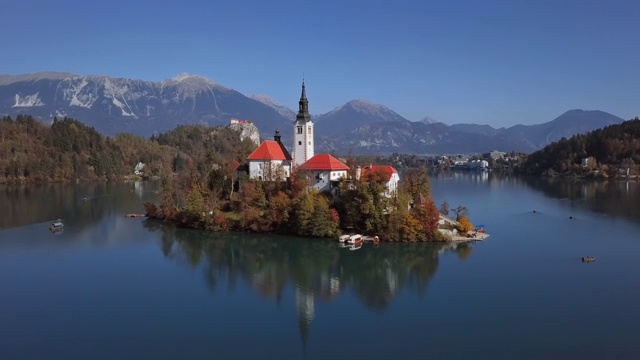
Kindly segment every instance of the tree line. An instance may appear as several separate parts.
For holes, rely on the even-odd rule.
[[[583,134],[575,135],[568,139],[564,137],[540,150],[528,155],[526,159],[519,170],[526,173],[553,176],[560,175],[583,176],[618,176],[625,174],[628,168],[630,174],[638,174],[638,164],[640,164],[640,120],[637,116],[635,119],[609,126]]]
[[[184,168],[186,163],[194,163],[201,172],[205,174],[207,161],[214,161],[220,157],[239,159],[245,158],[253,149],[250,140],[241,141],[237,132],[226,127],[208,127],[200,125],[179,126],[173,130],[147,139],[127,133],[120,133],[112,138],[103,136],[93,128],[71,118],[54,119],[49,126],[28,115],[19,115],[14,119],[8,116],[0,118],[0,183],[27,183],[119,180],[131,175],[136,164],[140,162],[145,164],[145,175],[166,177]]]

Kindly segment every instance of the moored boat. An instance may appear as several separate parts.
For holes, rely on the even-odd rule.
[[[362,236],[362,240],[365,242],[373,242],[374,244],[379,242],[379,237],[377,236]]]
[[[51,222],[49,229],[53,232],[60,231],[64,229],[64,224],[60,221],[56,221],[52,223]]]
[[[354,244],[362,242],[362,235],[358,234],[353,234],[355,235],[351,235],[347,241],[350,244]]]
[[[343,235],[341,235],[338,240],[340,241],[338,242],[345,242],[349,239],[351,235],[345,234]]]

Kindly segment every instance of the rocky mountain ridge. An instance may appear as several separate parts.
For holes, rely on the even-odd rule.
[[[117,78],[101,75],[84,76],[67,73],[38,73],[19,75],[0,75],[0,114],[14,116],[21,113],[35,116],[46,122],[56,117],[73,117],[107,135],[113,135],[118,132],[129,132],[143,136],[170,130],[181,124],[228,125],[231,118],[246,119],[254,123],[263,138],[272,138],[274,130],[280,130],[286,143],[292,143],[292,122],[295,118],[295,112],[264,95],[247,96],[204,77],[185,73],[160,82]],[[599,111],[572,110],[551,121],[535,125],[520,125],[496,129],[488,125],[468,124],[446,125],[427,117],[417,122],[409,121],[385,106],[357,98],[337,107],[327,113],[314,116],[316,144],[316,152],[326,152],[362,154],[399,152],[420,154],[485,152],[491,150],[532,152],[556,140],[621,122],[621,118]],[[312,110],[314,94],[308,92]]]
[[[272,135],[272,127],[287,128],[290,122],[271,107],[206,78],[189,74],[181,74],[171,79],[158,82],[117,78],[99,75],[82,76],[65,73],[40,73],[14,76],[0,74],[0,114],[15,115],[21,113],[34,115],[44,121],[50,121],[55,117],[73,117],[107,135],[113,135],[118,132],[128,132],[145,136],[175,128],[179,124],[187,124],[228,125],[231,118],[250,119],[262,130]]]

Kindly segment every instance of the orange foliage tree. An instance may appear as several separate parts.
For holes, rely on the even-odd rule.
[[[473,225],[466,216],[461,216],[458,220],[458,230],[461,232],[465,233],[469,231],[473,230]]]

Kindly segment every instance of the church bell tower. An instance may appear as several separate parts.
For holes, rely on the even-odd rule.
[[[308,101],[306,97],[305,85],[303,79],[301,97],[299,101],[299,110],[294,123],[294,133],[293,156],[293,166],[299,166],[314,156],[313,124],[308,109]]]

